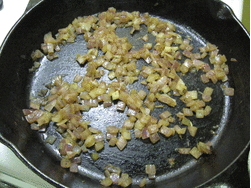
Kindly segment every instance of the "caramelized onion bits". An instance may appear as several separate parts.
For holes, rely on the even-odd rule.
[[[49,135],[45,140],[45,142],[46,142],[52,145],[55,141],[56,141],[57,137],[53,135]]]
[[[176,150],[181,154],[190,154],[190,152],[191,148],[177,148]]]
[[[61,167],[66,168],[70,168],[71,164],[72,164],[70,160],[71,159],[66,158],[62,158],[61,161]]]
[[[38,49],[36,50],[31,53],[31,57],[33,61],[35,61],[39,59],[45,55]]]
[[[147,181],[147,179],[146,178],[142,178],[139,182],[139,184],[138,182],[139,187],[144,187],[146,185]]]
[[[74,164],[71,164],[70,168],[69,166],[69,171],[75,173],[79,172],[78,171],[78,164],[72,163]]]
[[[23,109],[23,112],[28,123],[33,123],[37,121],[39,117],[40,118],[43,114],[44,112],[41,110],[25,109]]]
[[[123,150],[126,146],[127,144],[127,140],[122,136],[120,137],[119,137],[116,143],[116,147],[117,146],[119,150]]]
[[[122,187],[127,187],[132,184],[132,179],[127,173],[123,173],[119,167],[116,167],[110,164],[109,164],[103,169],[105,170],[104,172],[105,178],[100,181],[101,184],[105,186],[109,186],[113,184],[116,185],[118,185]]]
[[[111,186],[113,182],[111,178],[107,177],[103,179],[100,181],[100,184],[106,187],[107,187]]]
[[[213,88],[207,87],[206,87],[203,92],[202,96],[202,100],[205,102],[208,102],[212,100],[211,96],[213,92]]]
[[[99,159],[99,154],[95,152],[94,152],[92,153],[91,154],[91,158],[95,161]]]
[[[148,173],[148,178],[151,179],[155,179],[156,175],[155,177],[156,173],[156,168],[154,164],[148,164],[146,165],[145,166],[145,171],[147,175]]]
[[[120,111],[124,111],[126,106],[126,103],[122,101],[119,101],[117,104],[117,105],[116,109]]]
[[[224,94],[227,96],[234,96],[234,88],[226,87],[224,89],[223,87]]]
[[[159,101],[164,103],[172,107],[176,106],[176,104],[177,104],[175,99],[171,98],[169,95],[165,94],[161,94],[157,93],[156,96],[156,97]]]
[[[193,157],[197,159],[203,154],[210,154],[212,153],[211,148],[212,144],[209,142],[206,143],[202,142],[198,142],[196,146],[191,148],[176,148],[176,152],[177,151],[181,154],[189,154],[193,156]]]
[[[197,147],[193,147],[189,152],[189,154],[191,154],[194,158],[198,159],[203,153],[200,151],[199,151]]]
[[[106,141],[111,148],[115,146],[120,150],[124,150],[128,142],[135,137],[139,139],[148,139],[154,144],[161,140],[161,135],[167,138],[177,135],[181,138],[186,135],[195,137],[198,129],[191,120],[195,118],[204,118],[210,114],[212,110],[210,103],[214,97],[214,89],[206,86],[201,90],[190,90],[185,78],[186,74],[200,73],[200,79],[202,83],[215,83],[224,82],[228,80],[229,69],[225,55],[221,55],[216,45],[208,43],[198,49],[195,49],[190,38],[184,38],[177,32],[174,24],[163,21],[146,13],[141,14],[137,11],[131,12],[123,11],[119,12],[111,6],[107,11],[97,15],[77,17],[67,27],[59,29],[54,37],[50,31],[44,35],[44,40],[40,49],[34,51],[30,54],[35,65],[29,70],[33,71],[40,66],[39,60],[45,55],[50,61],[58,57],[57,53],[67,43],[74,43],[77,35],[82,35],[87,44],[87,54],[76,54],[76,62],[86,67],[86,75],[76,75],[71,83],[64,81],[61,76],[57,76],[51,83],[47,85],[48,90],[39,94],[41,98],[30,98],[30,109],[23,109],[23,114],[33,130],[43,129],[52,121],[55,125],[57,130],[62,136],[58,148],[62,157],[61,166],[73,172],[78,172],[77,166],[73,159],[79,156],[81,152],[90,152],[93,160],[98,160],[99,154],[105,146]],[[125,113],[128,117],[120,127],[106,126],[106,133],[90,126],[91,122],[85,120],[82,114],[100,105],[107,109],[114,105],[118,112]],[[106,178],[101,181],[101,185],[108,186],[114,184],[126,187],[130,185],[132,181],[128,174],[115,171],[113,167],[108,165],[105,169]],[[127,37],[119,36],[115,33],[117,28],[131,27],[130,34],[141,30],[141,25],[145,25],[148,33],[139,39],[145,42],[140,49],[135,50],[133,45],[129,41]],[[191,148],[178,148],[177,152],[181,154],[190,154],[197,159],[203,154],[211,154],[211,144],[200,142],[195,146]],[[145,166],[149,179],[154,179],[156,172],[155,164]],[[226,96],[234,96],[234,88],[222,86],[223,92]],[[129,89],[128,85],[136,82],[144,85],[144,90]],[[155,117],[152,115],[155,108],[163,108],[162,112]],[[183,106],[177,114],[171,114],[172,110],[180,107],[180,101]],[[110,79],[109,83],[100,80],[105,74]],[[144,66],[138,66],[138,60],[146,61]],[[45,141],[51,144],[55,142],[54,137]],[[139,185],[144,186],[146,182],[144,178]],[[150,42],[150,36],[154,36],[155,42]],[[164,110],[165,106],[170,110]]]

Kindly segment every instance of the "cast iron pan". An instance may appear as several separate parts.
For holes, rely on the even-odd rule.
[[[114,0],[44,0],[35,6],[18,21],[9,33],[0,49],[0,86],[1,90],[0,97],[0,140],[14,151],[14,152],[25,164],[48,182],[58,187],[101,187],[99,180],[104,178],[103,169],[109,163],[120,167],[122,171],[130,174],[133,178],[133,187],[138,187],[134,184],[141,178],[146,177],[144,170],[145,164],[155,164],[157,168],[157,177],[155,181],[149,181],[147,187],[192,187],[201,186],[221,173],[238,158],[249,144],[249,90],[249,35],[234,15],[228,6],[216,0],[167,0],[143,0]],[[114,7],[118,10],[148,12],[152,15],[170,21],[176,25],[177,29],[183,33],[184,37],[188,35],[192,37],[195,48],[209,42],[218,46],[221,54],[225,54],[228,59],[235,58],[237,62],[228,61],[230,71],[229,80],[225,85],[235,88],[235,94],[232,98],[224,96],[220,87],[221,83],[214,85],[208,82],[207,86],[215,88],[213,100],[209,105],[213,108],[211,115],[204,119],[194,121],[194,125],[199,127],[198,135],[194,139],[187,135],[182,140],[177,136],[167,139],[162,138],[160,142],[154,144],[133,139],[122,152],[115,147],[106,146],[100,154],[100,159],[94,162],[88,154],[81,154],[82,162],[78,174],[71,173],[67,170],[60,167],[60,156],[56,148],[58,141],[53,145],[46,144],[43,140],[47,135],[58,135],[53,125],[49,125],[47,131],[42,133],[32,131],[24,119],[22,113],[22,108],[28,108],[28,101],[30,94],[35,95],[58,75],[63,75],[64,80],[71,81],[77,73],[81,74],[85,73],[85,67],[80,67],[75,60],[76,53],[82,54],[86,52],[85,43],[79,36],[76,43],[66,45],[59,53],[60,58],[50,61],[43,57],[40,68],[34,74],[29,74],[28,70],[32,65],[30,54],[34,49],[38,49],[43,41],[43,35],[51,30],[55,35],[58,29],[65,27],[76,17],[95,14],[106,10],[110,7]],[[126,114],[116,112],[115,105],[105,110],[100,106],[83,115],[92,122],[92,126],[104,130],[106,125],[112,125],[121,126]],[[199,141],[211,141],[213,145],[213,155],[203,155],[198,161],[191,156],[179,155],[173,150],[177,147],[186,147]],[[200,90],[204,87],[193,73],[185,78],[189,90]],[[144,26],[141,31],[132,36],[128,34],[128,30],[118,30],[118,34],[126,35],[137,49],[143,44],[135,39],[144,34]],[[177,159],[173,168],[168,164],[167,159],[173,157]],[[215,125],[219,125],[219,129],[214,129],[218,135],[209,134]],[[146,89],[136,83],[132,87],[138,89]],[[139,61],[137,65],[141,66],[145,62]],[[154,111],[155,115],[161,111]],[[149,40],[154,40],[153,36]]]

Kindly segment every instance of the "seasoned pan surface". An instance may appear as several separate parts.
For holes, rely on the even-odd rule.
[[[249,82],[249,54],[248,36],[233,16],[227,6],[216,1],[208,1],[202,2],[193,0],[185,2],[175,1],[115,1],[73,1],[69,1],[45,1],[40,3],[17,23],[1,48],[0,62],[1,66],[1,88],[4,88],[1,97],[1,118],[0,133],[4,137],[3,141],[14,150],[20,158],[40,175],[55,185],[74,187],[96,187],[100,186],[98,181],[103,178],[103,169],[107,163],[111,163],[115,166],[120,166],[123,171],[128,173],[134,177],[134,182],[141,178],[144,171],[144,165],[154,163],[157,168],[157,179],[149,184],[150,187],[193,187],[203,184],[221,172],[237,158],[249,142]],[[126,149],[121,152],[116,148],[106,147],[100,154],[100,159],[95,162],[87,155],[82,155],[83,161],[81,165],[79,174],[73,174],[61,168],[58,161],[60,157],[55,146],[43,143],[44,138],[48,135],[57,135],[52,124],[45,133],[38,133],[31,131],[22,118],[22,108],[26,108],[30,94],[35,95],[58,75],[63,75],[64,80],[71,82],[74,76],[85,72],[85,67],[80,67],[75,60],[76,53],[82,54],[86,52],[85,43],[79,35],[77,42],[65,45],[59,53],[60,58],[49,62],[46,58],[41,60],[41,66],[34,74],[29,75],[28,70],[31,66],[30,52],[39,47],[46,32],[51,31],[55,34],[59,28],[66,27],[75,17],[94,14],[104,11],[112,6],[119,10],[147,12],[153,15],[172,22],[184,36],[190,35],[196,48],[208,42],[218,45],[221,52],[229,58],[236,58],[237,62],[229,62],[230,70],[229,81],[225,84],[235,88],[235,97],[224,97],[219,83],[215,85],[211,84],[207,85],[216,88],[212,104],[213,110],[208,118],[194,122],[201,130],[195,139],[188,137],[182,140],[178,136],[171,139],[162,139],[157,144],[145,143],[141,140],[131,140]],[[125,114],[116,112],[114,106],[106,109],[98,107],[85,114],[85,117],[92,121],[92,126],[105,131],[105,124],[120,126],[126,118]],[[178,147],[186,147],[200,141],[213,141],[214,151],[213,155],[203,157],[197,161],[191,157],[178,155],[173,150]],[[199,90],[204,87],[194,74],[184,77],[189,90]],[[128,30],[124,29],[117,31],[119,35],[127,35],[134,46],[139,47],[143,44],[136,39],[145,33],[143,26],[141,32],[131,37]],[[175,157],[177,162],[171,169],[166,159]],[[216,136],[209,133],[215,125],[220,125]],[[145,89],[139,84],[135,83],[132,88]],[[142,66],[144,62],[139,61],[137,66]]]

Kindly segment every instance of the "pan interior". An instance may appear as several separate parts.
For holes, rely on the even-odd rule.
[[[221,83],[214,84],[212,83],[203,84],[200,80],[200,71],[192,73],[188,73],[184,76],[181,75],[189,90],[196,90],[201,93],[206,86],[214,88],[212,99],[208,104],[212,107],[212,111],[210,115],[203,119],[192,118],[193,124],[199,128],[196,137],[191,137],[188,132],[181,139],[177,134],[167,139],[161,135],[161,140],[154,144],[147,140],[135,139],[132,132],[132,139],[123,151],[119,151],[118,147],[110,147],[106,141],[104,149],[99,153],[100,157],[97,161],[93,161],[90,155],[95,149],[90,149],[88,153],[81,153],[82,162],[79,168],[79,174],[95,179],[99,180],[104,178],[103,169],[108,164],[120,167],[124,173],[128,173],[133,179],[134,184],[140,179],[146,177],[145,168],[145,164],[155,164],[157,171],[157,181],[174,177],[184,171],[194,166],[202,160],[197,161],[191,155],[181,155],[174,149],[195,146],[197,142],[201,141],[203,142],[212,141],[214,147],[222,133],[229,111],[229,99],[222,94]],[[73,79],[77,74],[82,75],[86,74],[86,66],[80,66],[76,61],[76,54],[86,54],[88,49],[82,35],[78,35],[75,43],[69,43],[62,47],[58,53],[59,58],[50,61],[44,57],[40,60],[41,66],[32,74],[29,89],[28,87],[29,96],[38,96],[41,90],[45,89],[47,84],[51,83],[54,78],[59,75],[63,76],[63,80],[72,83]],[[120,128],[127,117],[126,112],[120,112],[116,111],[116,102],[110,108],[103,108],[102,104],[95,108],[90,109],[88,112],[83,112],[83,119],[91,121],[91,127],[100,129],[104,134],[107,126],[115,125]],[[38,138],[44,143],[45,151],[59,162],[61,157],[57,148],[60,140],[61,136],[56,130],[56,126],[51,122],[45,132],[37,132]],[[201,36],[190,28],[174,23],[178,32],[185,38],[190,38],[194,47],[194,52],[199,51],[199,47],[203,46],[207,43]],[[140,38],[148,32],[143,24],[140,31],[130,36],[130,28],[118,28],[116,33],[120,36],[127,36],[130,43],[132,43],[135,49],[141,48],[144,42]],[[180,112],[184,106],[180,101],[177,108],[166,107],[155,109],[151,114],[156,117],[163,111],[168,110],[173,114]],[[139,83],[144,78],[138,78],[140,80],[131,85],[128,85],[128,89],[147,90],[146,86]],[[50,135],[54,135],[59,137],[53,145],[43,142]],[[138,60],[137,65],[139,67],[146,65],[145,60]],[[106,73],[100,80],[107,82],[111,82]],[[175,158],[175,163],[172,167],[167,160],[171,158]],[[154,43],[155,37],[149,34],[149,42]],[[176,124],[183,126],[178,120]],[[212,134],[212,129],[217,135]],[[219,125],[219,129],[215,128]],[[209,60],[205,59],[206,63]]]

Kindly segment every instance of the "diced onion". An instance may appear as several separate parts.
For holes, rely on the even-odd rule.
[[[189,152],[194,158],[198,159],[202,154],[202,152],[201,152],[196,148],[198,147],[193,147]]]
[[[99,159],[99,154],[95,152],[94,152],[92,153],[91,154],[91,158],[95,161]]]
[[[168,138],[176,134],[181,138],[188,131],[190,135],[195,138],[198,128],[193,125],[193,117],[202,118],[209,116],[212,110],[209,103],[215,98],[213,88],[205,87],[204,91],[190,90],[183,77],[189,74],[200,73],[200,80],[204,83],[215,83],[228,81],[229,69],[225,55],[220,54],[216,45],[208,43],[196,51],[189,37],[184,38],[177,32],[174,24],[152,17],[148,13],[142,14],[136,11],[130,13],[125,11],[117,12],[116,8],[110,7],[107,11],[94,15],[75,18],[67,27],[59,29],[54,37],[51,32],[46,33],[40,50],[36,50],[31,53],[31,57],[34,62],[34,66],[30,69],[31,73],[40,66],[39,60],[45,55],[49,61],[59,57],[57,53],[67,43],[75,42],[77,35],[83,35],[88,51],[84,54],[76,54],[76,62],[86,67],[85,75],[76,75],[71,83],[64,81],[62,76],[58,76],[46,85],[47,89],[38,93],[39,98],[31,97],[30,102],[30,109],[23,109],[24,117],[33,130],[40,130],[45,131],[50,122],[54,123],[62,137],[59,144],[59,151],[62,156],[61,167],[68,168],[72,172],[78,172],[78,164],[82,161],[77,159],[81,152],[90,153],[93,160],[98,160],[99,154],[104,148],[106,140],[110,147],[116,146],[120,150],[124,150],[128,142],[133,139],[132,132],[135,138],[150,140],[153,145],[161,140],[159,133]],[[84,120],[83,113],[101,105],[105,108],[115,107],[118,113],[125,113],[128,117],[120,127],[106,125],[106,134],[90,125],[90,121]],[[109,165],[105,168],[106,178],[99,182],[104,186],[110,186],[114,184],[126,187],[132,184],[132,178],[126,173],[121,173],[120,168]],[[126,37],[116,35],[116,28],[131,27],[130,35],[136,31],[140,32],[141,25],[146,25],[148,33],[141,37],[141,42],[146,42],[141,48],[136,50]],[[181,154],[190,154],[197,159],[203,154],[211,154],[211,143],[198,142],[196,146],[189,148],[178,148],[177,151]],[[156,171],[155,165],[150,164],[145,166],[149,179],[155,179]],[[234,96],[234,88],[223,86],[222,87],[225,96]],[[143,84],[144,90],[129,89],[128,85],[136,82]],[[56,140],[56,136],[50,135],[44,141],[53,144]],[[162,112],[155,117],[153,112],[155,108],[163,108]],[[173,108],[177,116],[166,110],[166,106]],[[147,184],[144,177],[139,183],[140,188]],[[137,63],[141,58],[146,64],[139,67]],[[105,74],[110,82],[100,81]],[[179,101],[184,104],[182,110],[176,111],[180,106]],[[174,166],[174,159],[170,161],[170,166]],[[155,38],[154,43],[150,42],[151,36]]]
[[[78,171],[78,165],[74,163],[72,164],[71,165],[69,171],[70,169],[70,173],[71,172],[77,173]]]
[[[126,146],[127,144],[127,140],[122,136],[121,136],[116,143],[116,147],[117,146],[119,150],[123,150]]]
[[[145,170],[148,175],[148,178],[151,179],[155,179],[156,172],[156,168],[154,164],[149,164],[145,166]]]
[[[107,177],[106,178],[101,180],[100,183],[102,185],[106,187],[110,187],[108,186],[112,185],[113,182],[111,178]]]
[[[224,94],[227,96],[233,96],[234,94],[234,88],[227,87],[222,90],[224,90]]]
[[[190,154],[190,152],[191,148],[177,148],[177,151],[181,154]]]
[[[144,187],[146,185],[147,181],[147,179],[146,178],[142,178],[139,182],[139,187]]]
[[[49,135],[45,140],[45,142],[50,143],[48,144],[52,144],[56,141],[57,137],[53,135]]]

